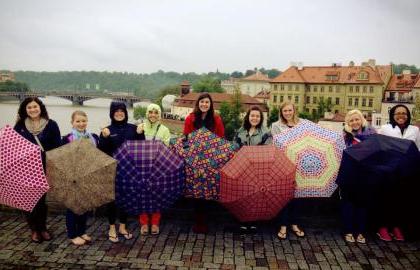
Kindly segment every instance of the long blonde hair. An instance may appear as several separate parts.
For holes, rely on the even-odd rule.
[[[294,112],[293,116],[293,120],[294,124],[298,124],[299,120],[298,113],[297,109],[294,103],[290,101],[286,101],[282,103],[279,108],[279,118],[283,124],[287,124],[287,120],[283,117],[282,113],[282,109],[287,106],[289,105],[293,107]]]
[[[348,112],[345,117],[345,121],[344,130],[349,133],[353,132],[352,131],[352,129],[349,124],[349,123],[351,116],[355,115],[355,114],[359,116],[362,121],[362,128],[367,127],[368,124],[367,121],[363,115],[360,110],[355,109]]]

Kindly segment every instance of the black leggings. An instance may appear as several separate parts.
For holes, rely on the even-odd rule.
[[[46,231],[47,210],[46,198],[46,194],[44,194],[35,206],[32,212],[26,213],[26,218],[29,226],[32,231],[36,231],[40,232],[42,231]]]
[[[118,215],[121,225],[122,224],[126,224],[128,215],[121,209],[120,209],[116,206],[115,201],[111,202],[106,205],[106,213],[110,225],[115,225],[115,223]]]

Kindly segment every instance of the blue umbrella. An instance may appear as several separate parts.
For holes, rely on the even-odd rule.
[[[133,215],[137,215],[141,213],[151,213],[165,209],[171,206],[182,194],[185,180],[184,173],[184,163],[182,158],[168,149],[161,141],[126,141],[115,153],[114,158],[118,160],[115,189],[117,205],[129,214]]]

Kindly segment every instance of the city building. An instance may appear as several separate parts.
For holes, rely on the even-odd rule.
[[[15,76],[13,72],[5,71],[0,71],[0,82],[13,81],[15,81]]]
[[[270,80],[268,76],[264,74],[257,70],[256,73],[246,77],[238,79],[232,78],[225,80],[221,82],[221,86],[225,91],[225,92],[232,95],[236,88],[238,88],[242,94],[248,95],[253,97],[262,91],[270,91]]]

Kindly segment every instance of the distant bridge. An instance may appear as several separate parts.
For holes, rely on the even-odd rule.
[[[91,99],[102,98],[106,98],[118,101],[124,102],[128,107],[132,108],[134,103],[144,101],[150,102],[150,100],[143,98],[131,95],[121,95],[101,93],[93,93],[73,92],[69,92],[54,91],[50,92],[0,92],[0,97],[14,97],[22,101],[27,97],[40,97],[53,96],[63,98],[71,101],[74,105],[78,105],[82,106],[84,102]]]

